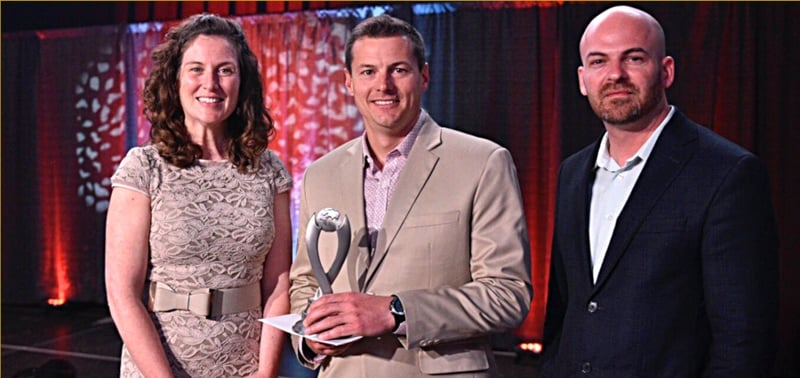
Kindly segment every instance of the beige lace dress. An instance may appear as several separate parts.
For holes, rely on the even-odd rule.
[[[238,287],[261,280],[263,263],[274,237],[273,199],[275,194],[289,190],[293,182],[282,162],[269,150],[262,155],[260,171],[241,175],[229,161],[202,161],[193,167],[181,169],[166,163],[152,146],[131,148],[111,180],[114,187],[123,187],[145,193],[151,200],[150,260],[146,279],[165,283],[181,293],[203,288],[225,288]],[[247,312],[225,315],[216,320],[209,320],[186,310],[151,313],[174,374],[178,377],[235,377],[246,376],[256,371],[257,365],[262,312],[255,309]],[[142,376],[123,345],[120,377],[138,377]]]

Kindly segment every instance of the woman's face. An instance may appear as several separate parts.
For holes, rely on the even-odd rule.
[[[189,42],[182,57],[178,72],[179,92],[180,101],[185,117],[185,124],[188,130],[198,130],[198,128],[223,128],[226,120],[235,110],[237,105],[240,83],[240,74],[236,50],[234,46],[225,38],[218,36],[199,35],[193,41]]]

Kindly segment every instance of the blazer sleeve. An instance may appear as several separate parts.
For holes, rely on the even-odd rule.
[[[702,245],[703,284],[708,316],[711,327],[711,340],[709,372],[711,376],[768,376],[771,371],[776,345],[776,325],[778,305],[777,235],[766,169],[755,156],[747,154],[738,161],[726,176],[713,199],[705,222]]]
[[[441,287],[424,290],[415,290],[397,293],[405,306],[408,322],[408,327],[405,340],[400,339],[408,348],[423,347],[475,337],[515,328],[523,321],[529,310],[533,293],[530,276],[530,250],[523,204],[514,163],[508,150],[498,147],[489,154],[478,180],[474,196],[470,228],[470,269],[472,281],[457,287]]]

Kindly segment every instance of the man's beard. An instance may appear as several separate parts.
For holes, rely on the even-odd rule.
[[[639,88],[629,83],[624,84],[610,84],[601,88],[600,94],[595,98],[590,98],[590,105],[597,116],[607,124],[616,125],[623,125],[632,123],[638,121],[651,111],[657,106],[660,89],[657,83],[651,86],[643,99],[639,96],[641,92]],[[605,94],[611,91],[616,91],[624,88],[632,93],[632,97],[623,99],[606,99]]]

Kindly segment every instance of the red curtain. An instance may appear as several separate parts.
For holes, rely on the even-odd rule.
[[[270,146],[283,160],[293,177],[295,184],[292,194],[292,216],[299,210],[300,185],[304,171],[309,164],[327,152],[360,134],[363,128],[352,98],[347,95],[344,83],[344,45],[351,17],[330,12],[308,12],[290,14],[246,17],[240,18],[250,45],[260,62],[264,82],[266,103],[275,120],[278,133]]]
[[[127,56],[127,62],[129,73],[128,82],[133,84],[133,91],[136,95],[130,97],[135,101],[135,111],[128,118],[129,122],[128,131],[133,136],[128,136],[129,144],[136,145],[145,145],[149,140],[150,124],[143,115],[144,105],[142,95],[146,78],[152,67],[151,55],[155,47],[162,42],[165,34],[173,26],[179,21],[172,21],[165,23],[146,23],[131,25],[126,36]]]
[[[39,287],[48,301],[53,304],[63,304],[66,300],[81,301],[93,300],[103,297],[102,244],[96,243],[103,240],[105,212],[110,194],[110,177],[125,152],[125,83],[126,75],[123,54],[124,46],[119,43],[121,32],[120,28],[108,28],[39,32],[40,54],[36,106],[38,139],[33,149],[38,157],[38,189],[41,235]]]

